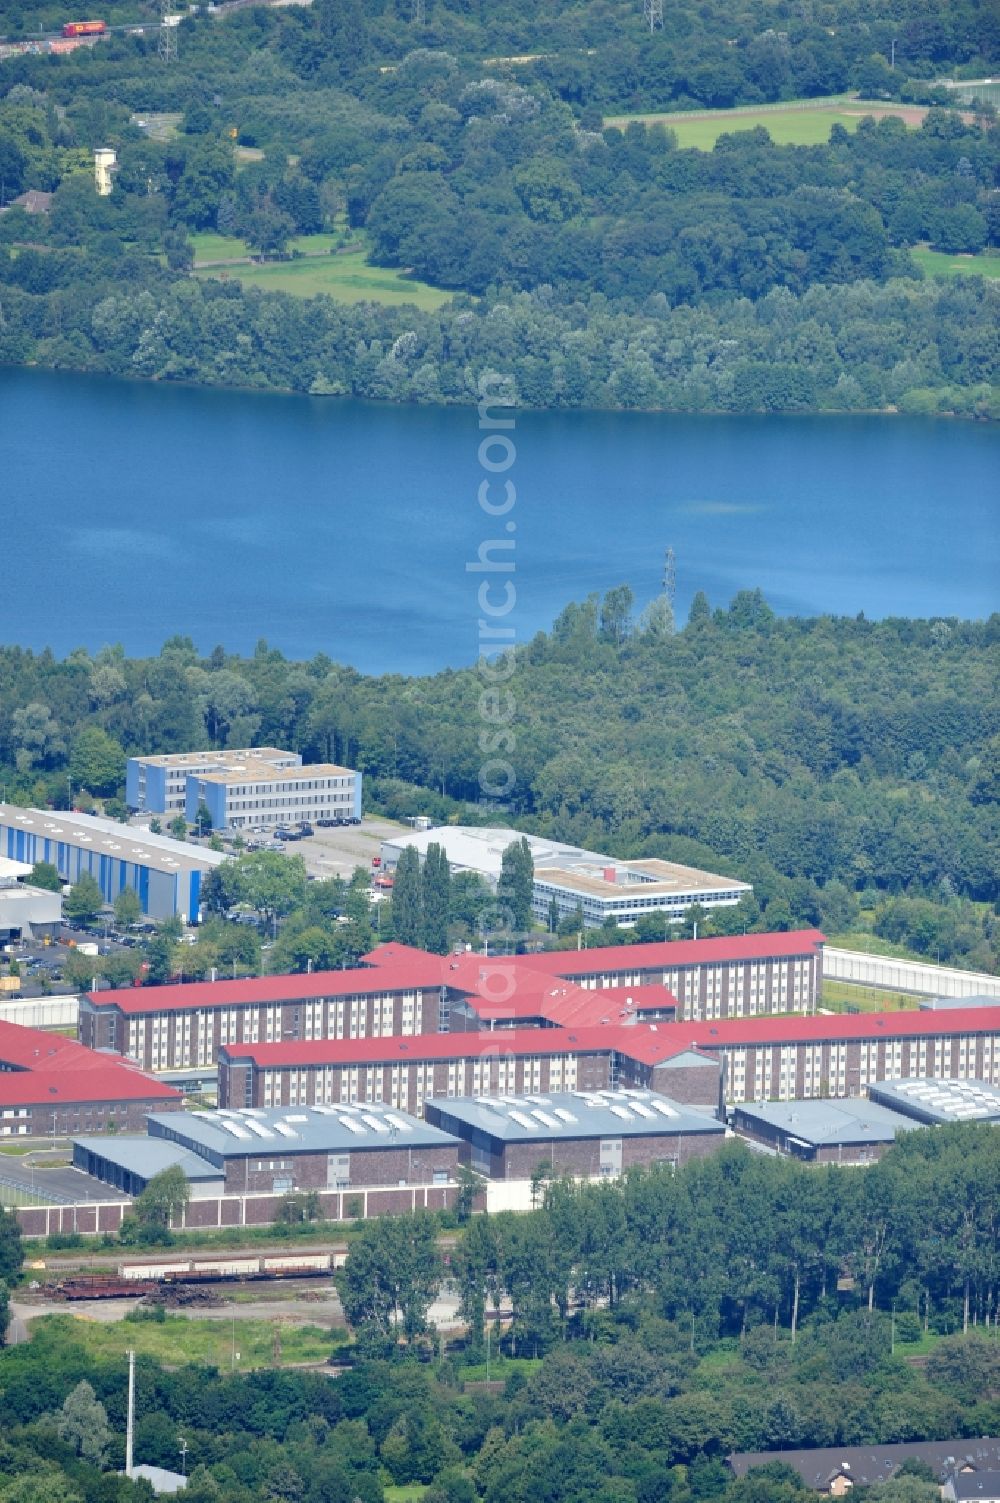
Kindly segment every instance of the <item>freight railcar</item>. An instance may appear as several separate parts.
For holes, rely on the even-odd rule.
[[[154,1281],[158,1283],[185,1283],[315,1277],[320,1276],[343,1264],[346,1253],[327,1253],[308,1254],[229,1256],[191,1259],[179,1259],[119,1264],[118,1275],[124,1281]]]

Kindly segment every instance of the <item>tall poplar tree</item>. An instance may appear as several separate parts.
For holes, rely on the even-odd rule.
[[[408,845],[402,852],[394,873],[392,908],[393,932],[396,940],[407,945],[420,946],[423,936],[423,922],[420,861],[416,849]]]
[[[422,935],[424,948],[441,955],[448,953],[448,929],[450,901],[450,870],[444,848],[436,843],[431,843],[428,847],[421,874],[422,920]]]
[[[534,867],[530,847],[526,838],[522,836],[519,840],[511,843],[504,851],[498,888],[498,898],[510,911],[512,929],[518,933],[525,933],[531,928]]]

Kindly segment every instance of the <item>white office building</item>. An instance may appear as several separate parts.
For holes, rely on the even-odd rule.
[[[555,902],[556,923],[567,917],[581,915],[585,927],[600,927],[609,917],[623,927],[631,927],[641,916],[660,912],[669,922],[680,922],[687,907],[697,904],[707,909],[736,905],[753,887],[745,882],[660,859],[621,860],[534,835],[526,835],[534,863],[533,915],[538,922],[548,925]],[[430,843],[443,846],[452,872],[475,871],[495,890],[499,881],[504,851],[523,834],[510,828],[445,826],[423,831],[409,831],[382,843],[381,852],[383,867],[390,876],[404,848],[412,846],[423,861]]]

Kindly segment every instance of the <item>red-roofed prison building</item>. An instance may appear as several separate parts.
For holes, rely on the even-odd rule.
[[[873,1082],[909,1076],[935,1076],[1000,1083],[1000,1005],[991,1008],[955,1009],[940,1013],[914,1011],[853,1015],[763,1018],[632,1028],[623,1043],[619,1034],[620,1078],[676,1096],[678,1092],[666,1073],[678,1063],[677,1041],[683,1039],[688,1049],[719,1061],[725,1098],[731,1102],[859,1095]]]
[[[114,1049],[134,1059],[141,1067],[155,1071],[213,1067],[224,1044],[280,1043],[286,1040],[339,1039],[435,1033],[441,1025],[441,958],[422,954],[418,960],[386,967],[135,988],[116,992],[97,992],[80,999],[79,1037],[88,1046]]]
[[[0,1021],[0,1138],[43,1136],[102,1131],[113,1125],[117,1129],[141,1129],[149,1112],[180,1109],[182,1102],[181,1093],[162,1082],[149,1077],[121,1058],[91,1051],[72,1039]]]
[[[694,1019],[814,1011],[819,994],[823,935],[812,931],[507,957],[437,956],[396,944],[380,946],[355,970],[207,982],[91,994],[80,1003],[80,1039],[89,1046],[116,1049],[151,1071],[212,1067],[224,1045],[360,1039],[510,1028],[538,1028],[688,1017]]]
[[[676,998],[679,1018],[694,1019],[739,1017],[791,1012],[814,1012],[821,996],[823,933],[811,930],[644,944],[547,953],[518,958],[533,968],[574,982],[585,988],[665,986]]]
[[[231,1107],[381,1101],[418,1113],[427,1097],[489,1096],[625,1086],[650,1089],[689,1105],[715,1106],[722,1097],[729,1102],[860,1095],[874,1082],[910,1075],[981,1080],[1000,1085],[1000,1006],[935,1013],[917,1012],[650,1024],[613,1022],[578,1028],[520,1028],[430,1036],[223,1047],[220,1056],[220,1103]]]
[[[612,1045],[605,1030],[582,1031],[514,1029],[493,1032],[263,1045],[224,1045],[219,1057],[219,1103],[231,1108],[379,1102],[419,1115],[429,1097],[498,1096],[606,1088],[611,1084]]]

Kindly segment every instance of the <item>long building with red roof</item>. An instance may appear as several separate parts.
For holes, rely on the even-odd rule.
[[[89,1046],[115,1049],[152,1071],[213,1067],[223,1046],[323,1039],[339,1040],[532,1027],[589,1026],[607,1021],[705,1019],[814,1011],[820,997],[822,936],[816,929],[797,932],[500,957],[463,954],[442,957],[396,943],[379,946],[352,970],[204,982],[93,993],[80,1004],[80,1039]]]
[[[521,1095],[630,1086],[653,1089],[683,1103],[714,1107],[723,1098],[731,1102],[859,1095],[875,1082],[914,1074],[1000,1083],[1000,1010],[1000,1006],[932,1012],[915,1011],[858,1015],[794,1016],[657,1023],[627,1022],[612,1018],[585,1026],[497,1029],[432,1036],[367,1038],[225,1046],[220,1053],[220,1103],[237,1108],[381,1101],[419,1114],[428,1097]]]
[[[124,1058],[95,1051],[65,1037],[0,1021],[0,1138],[58,1135],[115,1128],[141,1128],[149,1111],[178,1109],[182,1104],[181,1094],[163,1082],[146,1075]]]

